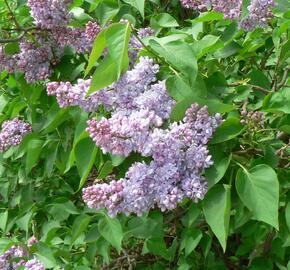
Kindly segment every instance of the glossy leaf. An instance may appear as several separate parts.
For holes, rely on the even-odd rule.
[[[226,185],[217,185],[208,192],[203,202],[203,206],[205,218],[210,227],[215,235],[218,239],[224,251],[226,250],[228,233],[229,233],[229,227],[231,204],[231,199],[230,194],[231,190],[230,186]]]
[[[279,184],[276,173],[270,166],[263,164],[254,167],[249,170],[242,168],[237,172],[236,187],[237,191],[240,198],[243,202],[246,207],[253,212],[255,219],[265,222],[271,225],[277,229],[279,228],[278,221],[278,214],[279,192]]]

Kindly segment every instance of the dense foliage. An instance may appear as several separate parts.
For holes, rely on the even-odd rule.
[[[290,270],[290,262],[290,4],[288,0],[88,0],[5,0],[0,2],[0,208],[0,270],[88,269],[175,269],[179,270],[202,269],[271,269]]]

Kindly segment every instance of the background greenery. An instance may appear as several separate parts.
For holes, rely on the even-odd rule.
[[[44,81],[28,85],[21,74],[0,73],[0,122],[19,116],[32,123],[33,133],[27,135],[21,144],[0,155],[0,251],[4,251],[14,244],[24,244],[34,234],[40,241],[32,247],[32,252],[50,269],[155,269],[176,269],[180,270],[199,269],[279,269],[283,270],[290,269],[290,115],[289,42],[290,20],[290,3],[286,0],[279,0],[269,27],[248,33],[238,27],[236,22],[224,20],[222,14],[211,11],[199,14],[182,9],[178,1],[140,0],[75,0],[71,7],[74,14],[74,25],[83,25],[89,20],[97,20],[103,27],[111,20],[116,23],[122,18],[129,20],[130,24],[120,24],[106,31],[107,38],[103,48],[98,36],[91,55],[77,55],[69,49],[54,70],[53,79],[74,81],[89,74],[93,75],[92,90],[100,89],[117,79],[126,67],[125,55],[115,38],[126,40],[141,27],[151,26],[156,32],[156,36],[143,41],[145,46],[140,54],[152,56],[162,67],[159,77],[167,80],[167,87],[170,94],[178,102],[172,113],[171,120],[181,120],[186,109],[193,102],[208,105],[210,113],[221,112],[225,121],[218,129],[210,143],[210,150],[215,164],[204,172],[210,188],[204,200],[196,204],[185,200],[176,210],[164,213],[154,210],[141,217],[121,215],[113,219],[108,217],[105,212],[91,210],[84,206],[81,197],[81,187],[93,182],[95,178],[102,179],[113,172],[121,176],[137,157],[131,156],[125,159],[117,156],[104,155],[94,144],[85,131],[88,114],[75,107],[60,109],[54,97],[47,97]],[[17,19],[23,26],[32,24],[25,0],[10,1]],[[13,22],[6,19],[11,17],[5,5],[0,2],[0,32],[5,35],[3,28],[10,27]],[[106,47],[113,50],[117,57],[106,62],[99,61],[98,52]],[[264,123],[252,119],[250,114],[242,116],[241,111],[260,112],[265,116]],[[17,43],[9,43],[5,49],[12,54],[17,50]],[[105,64],[111,68],[104,69]]]

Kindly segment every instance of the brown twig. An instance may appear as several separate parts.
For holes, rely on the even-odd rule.
[[[254,90],[258,90],[263,92],[267,94],[270,93],[271,93],[271,91],[262,87],[255,85],[243,82],[239,83],[241,82],[237,82],[235,83],[231,83],[226,86],[231,87],[235,87],[244,85],[245,86],[249,86],[253,88]]]

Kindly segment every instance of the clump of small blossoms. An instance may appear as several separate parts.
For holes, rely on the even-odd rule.
[[[205,11],[207,8],[211,3],[211,1],[193,0],[180,0],[182,6],[188,9],[192,9],[200,11]]]
[[[38,240],[34,235],[28,240],[27,245],[28,247],[32,247],[34,244],[38,243]]]
[[[183,7],[200,11],[204,11],[210,6],[215,10],[220,12],[224,14],[224,19],[238,19],[241,27],[248,31],[252,31],[258,27],[266,27],[268,23],[268,19],[273,16],[271,9],[275,6],[275,1],[271,0],[251,0],[250,4],[248,7],[249,14],[246,18],[242,19],[241,18],[242,5],[243,1],[241,0],[212,0],[208,1],[188,0],[180,0]]]
[[[28,251],[28,249],[24,248],[23,247],[14,245],[1,255],[0,256],[0,269],[3,270],[17,270],[20,266],[24,267],[24,270],[45,270],[45,267],[42,262],[41,262],[35,258],[29,260],[30,255]],[[33,236],[28,242],[27,248],[31,247],[32,242],[34,243],[33,244],[37,242],[35,237]]]
[[[272,13],[271,9],[276,6],[275,2],[272,0],[252,0],[249,6],[248,7],[249,15],[241,22],[241,26],[248,31],[252,31],[253,30],[257,27],[261,27],[263,28],[267,26],[269,18],[273,17],[273,13]]]
[[[76,84],[72,84],[69,82],[51,82],[47,84],[47,95],[56,96],[59,107],[79,106],[88,112],[93,112],[97,111],[98,107],[102,105],[109,111],[114,108],[123,108],[124,110],[123,114],[125,114],[125,109],[129,110],[138,106],[142,106],[141,102],[150,102],[150,95],[155,95],[151,100],[159,93],[159,99],[162,99],[165,94],[166,96],[166,89],[160,84],[156,84],[156,86],[150,86],[150,84],[156,80],[156,76],[155,76],[159,69],[158,65],[154,64],[152,60],[147,57],[141,57],[139,61],[132,70],[126,72],[119,81],[104,89],[95,92],[88,96],[87,95],[91,81],[91,79],[85,80],[79,79]],[[159,91],[150,91],[149,87],[158,87],[158,85],[162,87]],[[143,97],[144,101],[141,100],[143,92],[144,93]],[[127,114],[131,112],[128,110]]]
[[[68,23],[71,16],[67,10],[69,3],[70,5],[71,0],[28,0],[27,4],[31,10],[31,14],[34,19],[37,26],[42,28],[51,29],[61,26],[66,26]]]
[[[36,259],[32,259],[28,261],[24,264],[24,270],[45,270],[45,265],[44,267],[43,263]]]
[[[152,161],[147,164],[143,162],[134,163],[127,172],[124,178],[108,183],[97,184],[83,189],[83,198],[89,207],[97,209],[106,208],[111,216],[121,213],[129,214],[134,213],[141,215],[152,208],[156,205],[163,211],[173,209],[186,197],[196,201],[203,198],[207,190],[207,185],[205,180],[202,176],[203,169],[212,165],[211,157],[209,154],[206,146],[214,131],[221,122],[221,116],[217,114],[213,116],[209,116],[206,107],[201,107],[194,103],[187,111],[183,121],[171,124],[166,130],[161,127],[155,127],[145,135],[145,138],[135,151],[140,153],[142,156],[151,157]]]
[[[241,10],[242,6],[242,0],[213,0],[212,3],[214,9],[224,14],[225,19],[235,19],[240,17]]]
[[[16,269],[20,266],[21,266],[25,265],[25,261],[23,258],[28,256],[28,252],[21,247],[17,246],[12,246],[12,247],[1,255],[0,256],[0,269],[3,270],[12,270]]]
[[[186,197],[196,201],[203,198],[207,190],[207,185],[202,175],[203,170],[213,164],[207,149],[207,144],[214,131],[222,121],[220,115],[209,116],[206,107],[201,107],[195,104],[187,110],[186,115],[182,122],[170,124],[168,128],[163,127],[169,117],[175,102],[168,96],[164,81],[157,81],[156,74],[160,68],[150,59],[142,56],[139,63],[135,65],[133,69],[125,73],[117,83],[106,91],[114,97],[111,108],[111,118],[89,119],[87,130],[94,141],[103,151],[118,155],[129,156],[133,151],[152,159],[150,163],[138,162],[130,167],[124,178],[106,183],[100,183],[83,189],[83,198],[89,207],[97,209],[106,208],[112,217],[120,213],[141,215],[157,205],[162,211],[173,209]]]
[[[247,125],[250,131],[253,132],[254,132],[260,129],[263,129],[266,121],[265,115],[263,112],[255,111],[251,111],[249,112],[244,109],[241,112],[242,119],[240,120],[241,124],[246,125]]]
[[[2,152],[6,151],[9,147],[19,145],[22,140],[24,136],[32,131],[31,125],[17,118],[3,122],[1,131],[0,132],[0,152]]]

